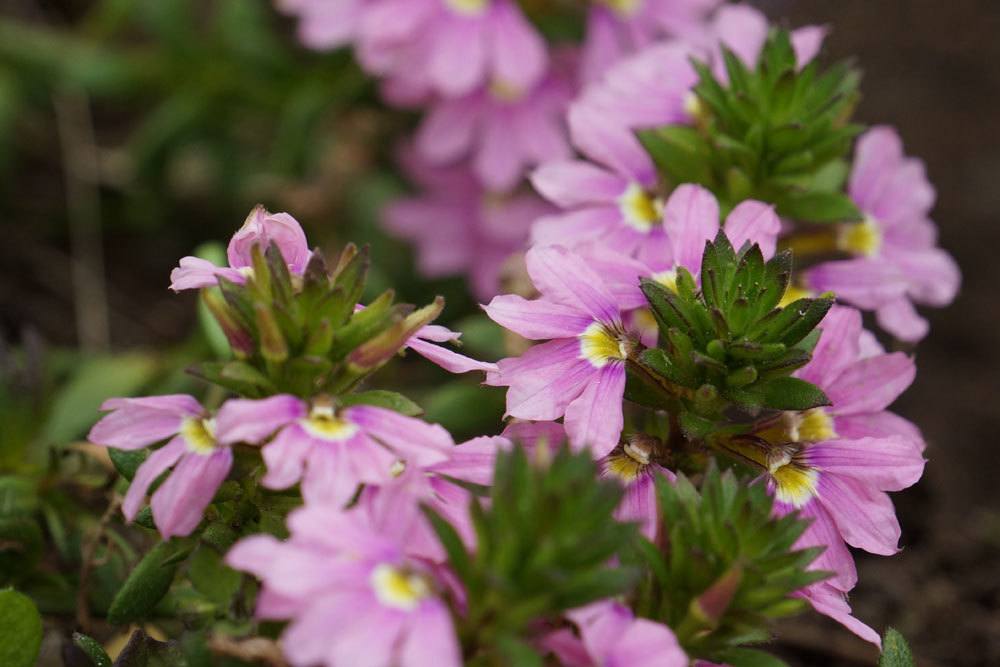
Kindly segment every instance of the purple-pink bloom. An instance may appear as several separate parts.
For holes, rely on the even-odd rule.
[[[298,37],[303,44],[310,48],[320,50],[339,48],[353,43],[357,35],[365,6],[369,4],[369,0],[276,0],[279,9],[298,18]]]
[[[845,593],[827,582],[819,582],[793,594],[793,596],[806,600],[816,611],[837,621],[863,639],[881,648],[882,644],[880,635],[876,631],[853,616]]]
[[[252,573],[263,582],[255,613],[260,619],[291,620],[280,642],[286,659],[296,667],[366,665],[373,667],[458,667],[462,662],[450,612],[441,594],[451,582],[444,581],[434,566],[410,550],[409,536],[414,518],[413,512],[373,511],[364,503],[349,512],[325,504],[309,504],[288,515],[289,539],[282,542],[269,535],[257,535],[242,539],[227,553],[226,562],[234,568]]]
[[[593,3],[588,15],[581,67],[581,79],[587,82],[593,81],[625,57],[648,46],[657,39],[667,36],[693,37],[703,33],[708,15],[722,0],[605,0]]]
[[[371,73],[411,81],[411,86],[430,90],[447,97],[464,96],[483,86],[498,85],[522,91],[531,89],[538,84],[547,70],[548,58],[544,40],[512,0],[370,0],[361,19],[357,44],[358,57],[363,67]]]
[[[505,80],[494,81],[461,97],[440,99],[433,104],[417,131],[416,148],[422,158],[436,165],[452,164],[471,157],[472,170],[487,191],[510,192],[529,168],[548,162],[569,158],[571,151],[566,134],[564,114],[574,92],[569,63],[559,59],[542,79],[530,86],[515,85]]]
[[[291,395],[279,395],[260,400],[236,399],[228,401],[218,412],[217,425],[218,436],[230,442],[265,443],[261,452],[268,470],[261,483],[270,489],[286,489],[301,481],[302,495],[307,502],[319,502],[343,506],[353,495],[360,483],[380,485],[391,481],[401,465],[423,467],[446,460],[454,444],[449,434],[440,426],[402,415],[391,410],[368,405],[356,405],[337,410],[328,400],[318,398],[309,403]]]
[[[837,236],[837,248],[855,258],[822,263],[807,273],[807,284],[814,290],[835,292],[838,298],[862,309],[875,311],[880,326],[902,340],[914,342],[926,335],[929,324],[914,310],[913,303],[938,307],[947,305],[955,298],[961,281],[959,270],[952,256],[937,246],[937,230],[929,216],[936,195],[927,179],[923,163],[904,154],[901,141],[895,129],[879,125],[865,133],[858,141],[848,188],[850,196],[865,215],[864,222],[842,225]]]
[[[241,284],[252,271],[252,248],[256,245],[264,252],[271,243],[276,243],[288,265],[289,271],[295,275],[302,275],[311,256],[305,234],[299,223],[287,213],[271,213],[258,204],[250,213],[241,227],[230,240],[227,250],[228,267],[218,267],[206,260],[190,256],[181,259],[178,267],[171,272],[171,289],[177,291],[207,287],[215,285],[219,277]]]
[[[564,667],[687,667],[689,660],[671,630],[665,625],[643,618],[636,618],[629,608],[618,602],[607,600],[596,602],[566,614],[578,629],[578,635],[567,629],[557,630],[542,638],[541,647],[553,653]]]
[[[676,479],[675,474],[655,461],[653,457],[653,446],[642,438],[630,438],[616,448],[599,462],[602,477],[616,479],[624,485],[625,492],[620,504],[615,513],[615,517],[620,521],[638,523],[643,534],[652,541],[656,538],[659,522],[658,504],[656,492],[656,476],[661,475],[672,482]]]
[[[466,164],[441,167],[428,163],[413,151],[404,151],[399,160],[407,174],[423,190],[416,195],[396,200],[386,208],[382,223],[388,231],[413,243],[416,250],[417,269],[424,277],[435,278],[459,274],[467,276],[473,295],[485,301],[498,293],[502,274],[508,258],[525,247],[531,225],[537,218],[550,212],[553,208],[530,192],[503,194],[491,193],[482,186]]]
[[[147,491],[153,482],[166,471],[174,469],[152,495],[151,506],[154,523],[164,539],[190,534],[200,522],[206,508],[231,469],[233,458],[229,445],[232,441],[217,436],[214,421],[194,397],[180,394],[138,398],[116,398],[105,401],[100,409],[108,412],[90,431],[88,439],[96,444],[124,450],[136,450],[169,438],[165,445],[156,450],[138,467],[122,505],[123,514],[131,522],[142,507]]]
[[[507,387],[507,415],[522,419],[544,421],[563,417],[571,445],[576,448],[591,447],[596,457],[604,456],[616,446],[623,426],[622,402],[625,383],[625,361],[632,341],[624,328],[618,304],[601,279],[582,258],[559,246],[535,246],[526,255],[527,271],[542,298],[530,301],[516,295],[497,296],[484,308],[489,317],[503,326],[528,339],[549,341],[531,348],[520,357],[498,361],[498,371],[487,375],[487,384]]]
[[[875,350],[873,356],[864,356],[860,313],[850,308],[834,307],[821,324],[822,333],[811,361],[796,374],[822,388],[831,400],[830,406],[799,413],[784,413],[774,425],[760,434],[775,443],[767,453],[768,484],[775,497],[775,512],[781,516],[796,510],[812,522],[798,542],[797,547],[821,546],[826,549],[813,564],[814,568],[835,573],[825,584],[843,594],[852,589],[858,579],[852,558],[844,543],[881,555],[893,555],[898,549],[900,529],[888,492],[901,490],[915,483],[924,472],[923,441],[911,423],[885,410],[914,378],[913,360],[901,353],[888,354]]]
[[[450,330],[440,325],[426,325],[417,331],[404,346],[451,373],[463,373],[477,371],[489,373],[496,371],[496,364],[491,362],[483,362],[461,354],[437,344],[449,342],[454,343],[461,337],[461,333]]]

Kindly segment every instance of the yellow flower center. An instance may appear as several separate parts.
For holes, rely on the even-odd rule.
[[[618,203],[625,224],[647,234],[661,218],[663,210],[662,202],[657,198],[650,196],[643,187],[635,183],[631,183],[619,198]]]
[[[627,350],[624,342],[617,337],[602,324],[594,321],[584,332],[579,335],[580,343],[581,358],[586,359],[595,367],[600,368],[612,360],[624,360],[627,356]]]
[[[487,8],[490,0],[445,0],[445,4],[456,13],[469,16],[475,16],[480,14]]]
[[[189,450],[198,454],[210,454],[217,448],[217,442],[215,436],[215,419],[199,418],[186,418],[181,425],[180,432]]]
[[[813,468],[802,466],[794,462],[790,462],[771,470],[771,475],[775,483],[775,497],[780,501],[798,508],[804,507],[817,493],[819,472]]]
[[[620,450],[617,449],[605,459],[603,468],[605,473],[614,476],[627,483],[634,481],[650,463],[652,450],[649,444],[639,441],[634,442],[626,442]]]
[[[352,437],[359,429],[356,425],[342,418],[336,414],[331,406],[317,405],[312,408],[308,417],[301,422],[302,427],[311,435],[316,438],[333,442],[343,441]]]
[[[781,299],[778,304],[778,307],[784,308],[802,298],[814,297],[814,292],[808,289],[794,285],[790,285]]]
[[[505,103],[512,103],[516,102],[522,98],[527,91],[501,79],[493,79],[489,86],[489,93],[491,97],[498,101]]]
[[[858,255],[871,256],[877,255],[881,247],[882,241],[882,231],[876,220],[870,216],[866,216],[865,221],[844,225],[840,227],[837,238],[837,248],[843,251]]]
[[[375,567],[370,578],[371,584],[380,603],[385,606],[408,611],[415,609],[421,600],[431,595],[431,589],[425,577],[419,574],[384,563]]]
[[[652,279],[667,288],[676,293],[677,291],[677,274],[676,270],[670,269],[653,274]]]
[[[822,408],[815,408],[802,412],[785,412],[777,422],[765,429],[758,432],[758,436],[775,445],[781,445],[787,443],[811,443],[834,439],[838,435],[834,428],[833,418]]]
[[[597,0],[599,3],[604,5],[621,16],[628,17],[634,15],[642,5],[642,0]]]

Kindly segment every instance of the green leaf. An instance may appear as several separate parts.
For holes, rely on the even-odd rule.
[[[358,405],[370,405],[392,410],[408,416],[420,416],[425,411],[418,404],[400,393],[386,390],[370,390],[343,396],[340,401],[343,406]]]
[[[12,589],[0,590],[0,665],[7,667],[31,667],[35,665],[42,639],[42,620],[36,607],[30,598]]]
[[[108,612],[108,621],[116,625],[123,625],[147,617],[158,603],[166,594],[172,583],[179,564],[179,556],[183,556],[190,552],[190,545],[181,539],[161,543],[148,552],[131,573],[113,600]]]
[[[134,477],[138,468],[149,456],[149,449],[127,450],[118,449],[109,447],[107,450],[109,457],[118,473],[127,480],[131,481]]]
[[[816,407],[831,405],[831,401],[821,389],[802,379],[791,377],[780,377],[766,383],[759,389],[765,407],[782,410],[806,410]]]
[[[910,648],[901,633],[891,627],[886,630],[883,639],[883,650],[878,663],[879,667],[914,667],[914,660]]]
[[[74,644],[89,658],[94,667],[112,667],[112,661],[101,644],[89,636],[75,631],[72,636]]]
[[[713,660],[717,660],[733,667],[789,667],[786,662],[772,655],[760,650],[745,648],[734,648],[713,657]]]
[[[206,546],[202,546],[195,551],[189,562],[187,574],[195,589],[209,599],[222,607],[226,606],[238,590],[242,577],[240,573],[230,568],[224,563],[221,555],[213,548]]]
[[[815,191],[801,193],[790,192],[777,201],[777,211],[782,216],[805,222],[828,223],[860,220],[864,217],[857,207],[847,195],[839,192]]]

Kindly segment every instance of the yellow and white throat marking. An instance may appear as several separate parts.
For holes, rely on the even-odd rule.
[[[653,280],[670,290],[676,293],[677,291],[677,271],[674,269],[670,269],[655,273],[651,276]]]
[[[203,418],[194,417],[183,420],[180,431],[189,451],[199,454],[205,455],[213,453],[218,445],[215,435],[215,420],[211,418]]]
[[[819,474],[817,470],[797,460],[799,451],[788,448],[776,449],[769,454],[767,463],[768,471],[775,483],[775,496],[780,501],[798,508],[804,507],[817,493]]]
[[[322,440],[337,442],[348,440],[358,431],[358,426],[337,415],[332,406],[324,405],[316,405],[310,411],[309,416],[301,421],[302,427],[312,436]]]
[[[580,340],[580,357],[589,361],[595,368],[601,368],[611,361],[620,361],[625,359],[628,352],[624,341],[620,339],[604,325],[595,321],[590,325],[578,336]]]
[[[643,4],[643,0],[597,0],[598,4],[602,4],[620,16],[625,17],[633,17]]]
[[[618,202],[623,221],[626,225],[644,233],[649,233],[655,225],[662,219],[663,203],[657,198],[651,195],[640,185],[632,182],[619,197]]]
[[[832,439],[837,437],[832,417],[821,407],[802,412],[785,414],[780,422],[760,434],[773,442],[784,442],[789,444],[774,446],[769,452],[767,458],[767,469],[775,483],[777,499],[800,509],[817,494],[819,471],[803,461],[801,453],[808,444]]]
[[[838,249],[852,254],[871,257],[878,255],[882,244],[883,236],[882,230],[877,220],[870,216],[866,216],[862,222],[843,225],[839,228],[836,241]]]
[[[616,477],[627,484],[633,482],[643,473],[650,463],[652,451],[648,444],[626,442],[621,449],[617,449],[605,459],[603,467],[605,473]]]
[[[444,0],[446,6],[456,13],[467,16],[476,16],[482,14],[489,6],[491,0]]]
[[[412,612],[423,599],[429,597],[432,592],[427,580],[423,575],[388,564],[383,563],[376,566],[371,573],[370,582],[378,600],[384,606]]]

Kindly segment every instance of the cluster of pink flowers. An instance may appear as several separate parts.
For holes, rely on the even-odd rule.
[[[282,645],[291,664],[458,665],[462,660],[448,603],[464,596],[420,507],[428,504],[450,521],[466,544],[475,546],[464,483],[490,484],[495,452],[517,440],[529,447],[539,440],[590,452],[603,473],[626,487],[617,518],[637,522],[650,540],[660,531],[654,481],[675,474],[652,458],[649,442],[625,429],[626,365],[636,350],[658,339],[638,282],[648,278],[675,290],[680,268],[698,279],[705,244],[722,232],[735,249],[753,243],[770,259],[790,227],[767,202],[741,201],[722,217],[718,200],[704,187],[683,183],[662,197],[655,166],[633,133],[637,128],[696,122],[692,55],[705,60],[722,79],[720,43],[752,65],[763,47],[769,24],[755,9],[708,0],[595,0],[587,10],[586,41],[579,52],[552,51],[514,0],[282,0],[284,9],[299,16],[302,40],[315,49],[351,45],[364,69],[381,78],[387,101],[428,108],[414,140],[400,152],[400,163],[422,192],[388,207],[386,227],[418,246],[418,267],[427,277],[466,273],[489,318],[535,344],[519,356],[485,364],[440,346],[459,334],[433,324],[417,331],[406,347],[453,372],[484,371],[488,385],[505,387],[508,425],[503,435],[457,445],[441,426],[371,405],[342,406],[329,396],[230,399],[212,411],[185,395],[110,400],[89,438],[96,443],[130,451],[162,443],[138,469],[122,508],[134,520],[158,478],[171,471],[151,494],[152,517],[164,537],[190,535],[233,466],[235,446],[258,447],[265,469],[260,485],[278,491],[299,485],[305,505],[289,516],[290,539],[252,536],[235,545],[226,561],[263,581],[256,614],[261,618],[290,620]],[[812,567],[834,575],[796,594],[873,644],[879,634],[852,616],[846,597],[858,581],[850,547],[889,556],[899,549],[900,529],[888,494],[914,484],[923,473],[925,444],[916,426],[887,410],[916,375],[910,355],[886,351],[862,325],[862,310],[873,311],[881,327],[903,341],[919,341],[928,327],[912,304],[940,306],[953,300],[961,278],[952,259],[936,245],[934,224],[927,218],[935,196],[919,162],[905,156],[895,131],[877,126],[858,140],[847,192],[866,218],[836,227],[836,245],[853,258],[822,262],[797,277],[799,291],[836,293],[839,303],[825,316],[812,358],[796,375],[824,390],[829,406],[786,412],[754,436],[771,446],[744,456],[758,463],[778,516],[796,512],[812,521],[797,546],[824,548]],[[538,645],[567,665],[687,665],[690,661],[667,626],[638,617],[617,601],[603,600],[567,614],[566,626],[545,635]],[[227,268],[185,257],[171,276],[173,290],[210,287],[221,278],[241,284],[251,275],[253,244],[278,244],[293,275],[303,275],[312,254],[295,219],[256,208],[229,244]],[[509,256],[522,250],[534,295],[496,294]],[[799,66],[815,58],[825,32],[812,26],[792,35]]]

